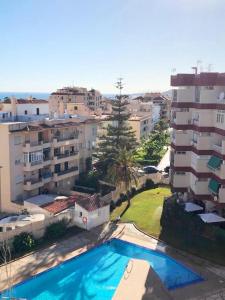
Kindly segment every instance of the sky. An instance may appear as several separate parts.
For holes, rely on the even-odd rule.
[[[170,89],[170,75],[178,72],[189,73],[191,69],[200,59],[203,71],[207,71],[211,63],[211,71],[225,72],[225,36],[224,32],[225,24],[225,0],[0,0],[0,91],[35,92],[51,92],[64,86],[81,86],[98,89],[104,93],[115,93],[115,81],[120,77],[124,78],[125,93],[140,93],[148,91],[162,91]]]

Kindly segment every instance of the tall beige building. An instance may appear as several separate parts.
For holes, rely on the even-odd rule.
[[[49,109],[50,117],[52,118],[56,116],[62,116],[65,114],[75,115],[76,114],[89,115],[94,113],[98,113],[101,109],[103,98],[100,92],[94,89],[89,90],[89,92],[86,88],[78,87],[64,87],[66,88],[59,89],[51,94],[49,98]]]
[[[97,130],[97,123],[94,119],[81,120],[74,118],[69,119],[55,120],[47,120],[35,122],[6,122],[0,123],[0,133],[2,144],[0,148],[0,167],[1,172],[0,189],[0,211],[7,212],[15,212],[21,210],[22,206],[23,200],[39,194],[52,193],[67,193],[73,188],[75,179],[78,177],[79,173],[85,171],[89,163],[92,152],[95,145]]]
[[[214,210],[224,216],[225,214],[225,73],[201,73],[199,74],[178,74],[171,77],[171,85],[173,86],[172,117],[171,123],[173,128],[171,150],[171,165],[172,169],[171,176],[171,182],[173,190],[179,192],[186,193],[186,196],[200,202],[210,211]]]

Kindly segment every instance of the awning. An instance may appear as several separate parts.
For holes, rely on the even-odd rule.
[[[212,223],[225,222],[225,219],[214,213],[206,213],[204,214],[198,214],[198,215],[202,220],[205,223]]]
[[[196,204],[190,202],[186,202],[188,203],[185,203],[185,211],[190,212],[198,211],[203,210],[203,207],[200,206]]]
[[[208,162],[208,167],[214,170],[217,169],[219,169],[222,162],[222,159],[217,156],[213,156],[215,155],[211,156],[211,157]]]
[[[210,179],[208,187],[211,192],[215,194],[218,194],[219,186],[220,188],[220,183],[218,181],[214,179]]]

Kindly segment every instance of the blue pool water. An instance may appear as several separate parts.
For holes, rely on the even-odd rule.
[[[172,289],[203,280],[200,276],[161,252],[155,251],[116,239],[114,239],[109,242],[92,249],[81,255],[27,280],[13,287],[12,296],[35,300],[50,299],[77,300],[107,300],[112,299],[114,293],[118,285],[128,263],[131,258],[142,259],[148,261],[151,266],[155,271],[168,289]],[[6,296],[8,292],[4,292],[2,296]]]

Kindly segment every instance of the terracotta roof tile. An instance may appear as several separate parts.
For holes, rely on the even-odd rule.
[[[99,195],[95,194],[91,196],[89,196],[75,195],[71,196],[66,199],[59,199],[47,204],[42,205],[41,207],[51,213],[56,214],[61,212],[69,208],[74,206],[76,202],[79,206],[90,212],[107,205],[102,201],[100,199]]]

